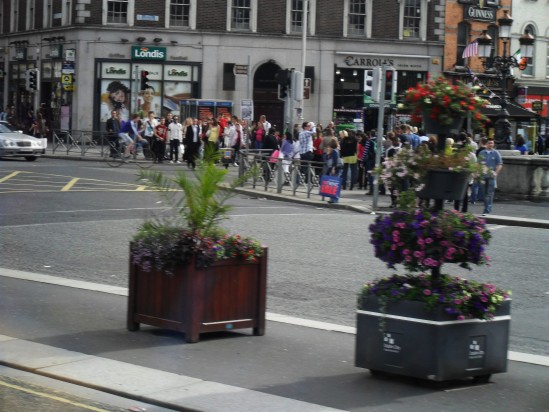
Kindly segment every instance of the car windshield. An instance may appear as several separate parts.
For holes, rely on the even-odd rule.
[[[15,131],[15,129],[12,129],[8,124],[4,123],[0,123],[0,133],[10,133]]]

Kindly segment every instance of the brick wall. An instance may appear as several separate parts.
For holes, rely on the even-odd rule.
[[[197,10],[197,30],[216,31],[224,31],[226,27],[227,0],[200,0],[196,3],[199,3]]]
[[[398,20],[400,4],[395,1],[374,1],[372,8],[372,38],[393,39],[397,39],[399,34],[399,20]]]
[[[343,2],[335,2],[332,0],[317,0],[316,27],[316,35],[320,37],[324,36],[333,37],[341,37],[343,34],[343,17],[344,13],[343,6]]]
[[[272,0],[258,0],[257,29],[258,33],[271,34],[285,34],[286,16],[286,0],[280,0],[274,1]]]

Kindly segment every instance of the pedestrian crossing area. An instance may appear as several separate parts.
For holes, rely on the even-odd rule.
[[[5,169],[0,169],[0,194],[7,193],[20,193],[25,192],[40,193],[49,192],[128,192],[151,191],[146,185],[132,184],[97,179],[83,178],[63,175],[32,172],[26,171],[17,171]]]

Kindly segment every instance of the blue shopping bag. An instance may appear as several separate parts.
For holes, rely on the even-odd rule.
[[[322,175],[320,182],[320,188],[319,195],[325,197],[329,197],[334,199],[338,199],[340,197],[340,193],[342,181],[341,177],[328,175]]]

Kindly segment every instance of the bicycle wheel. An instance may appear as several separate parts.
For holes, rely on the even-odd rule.
[[[109,145],[111,146],[103,152],[103,160],[111,167],[119,167],[123,164],[127,162],[122,152],[117,148],[113,145]]]

